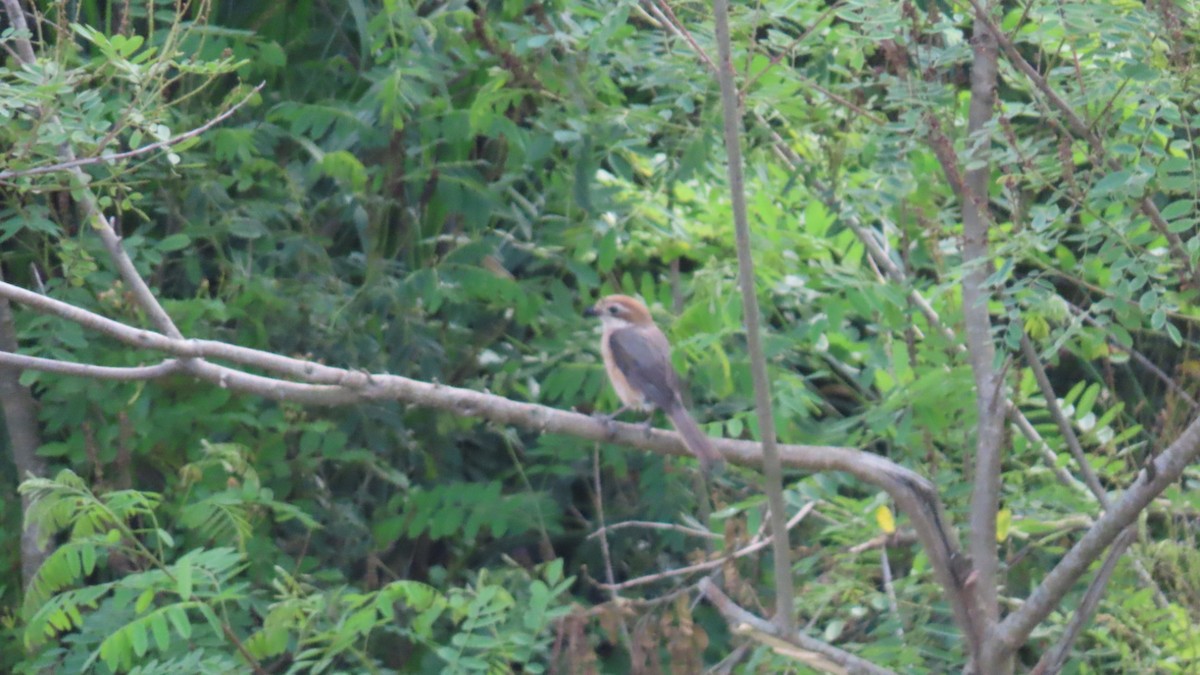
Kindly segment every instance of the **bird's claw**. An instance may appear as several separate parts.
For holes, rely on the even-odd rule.
[[[649,439],[651,436],[653,428],[652,423],[652,419],[649,418],[639,425],[642,427],[643,433],[645,438]]]
[[[616,431],[615,422],[616,414],[606,414],[595,412],[593,412],[591,416],[596,420],[604,424],[606,428],[608,438],[611,439],[616,436]]]

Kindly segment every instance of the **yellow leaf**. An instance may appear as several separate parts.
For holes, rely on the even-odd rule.
[[[997,542],[1003,542],[1007,539],[1011,525],[1012,519],[1012,513],[1008,508],[998,510],[996,525],[996,536]]]
[[[887,534],[893,534],[896,530],[894,515],[888,506],[884,505],[880,505],[875,511],[876,520],[880,528]]]
[[[1037,315],[1032,315],[1027,318],[1025,322],[1025,332],[1034,340],[1042,340],[1049,336],[1050,327],[1045,317]]]

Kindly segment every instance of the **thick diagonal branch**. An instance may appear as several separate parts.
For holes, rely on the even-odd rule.
[[[60,301],[0,281],[0,296],[102,333],[136,349],[147,349],[195,362],[184,374],[236,391],[311,405],[344,405],[371,400],[393,400],[548,433],[557,433],[594,441],[605,441],[664,454],[690,456],[678,434],[658,429],[647,435],[641,425],[615,423],[610,426],[587,415],[512,400],[491,394],[383,374],[369,375],[215,341],[173,339],[159,333],[129,326]],[[924,477],[885,458],[851,448],[828,446],[780,445],[780,463],[794,468],[812,471],[842,471],[886,491],[908,515],[953,606],[965,607],[960,558],[935,487]],[[714,438],[714,445],[729,462],[758,466],[764,461],[760,444],[752,442]],[[290,380],[254,374],[208,361],[217,359],[294,378]],[[23,368],[38,368],[40,364],[22,359],[7,361],[0,352],[0,363]],[[154,374],[161,376],[176,372],[173,367],[164,366]]]
[[[1035,627],[1043,621],[1090,566],[1127,526],[1133,523],[1150,502],[1181,476],[1185,468],[1200,456],[1200,418],[1191,423],[1173,443],[1142,470],[1135,481],[1089,529],[1046,576],[1020,607],[1004,619],[992,634],[996,642],[1010,652],[1021,646]]]
[[[1096,611],[1109,581],[1116,568],[1117,563],[1125,551],[1137,538],[1136,526],[1129,526],[1112,546],[1104,562],[1098,571],[1058,643],[1044,654],[1032,671],[1030,675],[1053,675],[1060,672],[1070,653],[1071,648]]]

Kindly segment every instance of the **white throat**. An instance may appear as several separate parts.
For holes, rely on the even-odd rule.
[[[604,330],[609,331],[629,327],[633,325],[633,324],[624,318],[607,314],[603,314],[599,317]]]

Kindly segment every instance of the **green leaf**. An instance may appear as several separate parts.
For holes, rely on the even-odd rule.
[[[1194,211],[1196,207],[1196,201],[1189,199],[1173,201],[1161,210],[1161,215],[1166,221],[1171,221]]]
[[[191,598],[193,593],[192,582],[192,571],[191,560],[184,556],[175,566],[174,573],[176,584],[176,592],[182,599],[187,600]]]
[[[166,252],[171,252],[187,248],[191,243],[191,239],[188,235],[181,233],[176,233],[166,237],[160,241],[156,247],[159,251]]]
[[[1092,187],[1091,196],[1097,198],[1108,194],[1123,188],[1131,183],[1132,172],[1128,170],[1120,170],[1107,175],[1099,181]]]

